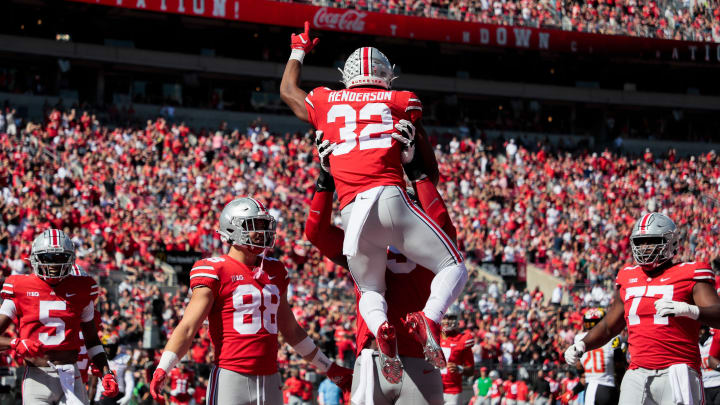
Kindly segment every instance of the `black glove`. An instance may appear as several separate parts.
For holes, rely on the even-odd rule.
[[[413,182],[420,180],[428,176],[425,171],[421,153],[416,153],[411,161],[407,164],[403,165],[406,174],[409,180]]]
[[[333,176],[328,172],[321,168],[318,177],[316,181],[316,192],[335,192],[335,185]]]

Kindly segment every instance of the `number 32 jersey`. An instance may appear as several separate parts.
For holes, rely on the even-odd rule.
[[[36,340],[43,344],[45,350],[79,350],[84,344],[80,337],[81,323],[94,320],[94,301],[99,292],[99,287],[92,277],[81,275],[70,275],[56,285],[52,286],[33,274],[28,275],[12,275],[5,280],[0,295],[3,299],[2,313],[13,319],[17,326],[20,338]]]
[[[661,298],[693,304],[693,287],[698,282],[714,283],[714,276],[710,266],[706,263],[694,262],[687,262],[673,265],[655,277],[648,277],[640,266],[628,266],[619,271],[616,282],[621,297],[624,301],[625,318],[629,334],[628,341],[631,360],[630,368],[663,369],[675,364],[686,364],[700,372],[700,355],[698,346],[699,322],[687,317],[656,317],[655,302]]]
[[[321,130],[325,139],[338,144],[330,158],[330,169],[335,181],[341,208],[351,202],[358,193],[378,186],[393,185],[405,187],[400,153],[402,145],[392,138],[391,134],[396,131],[394,127],[402,118],[415,123],[422,115],[422,104],[414,93],[406,91],[396,91],[371,88],[356,88],[333,91],[326,87],[318,87],[309,93],[305,100],[310,122],[317,130]]]
[[[190,288],[207,287],[213,291],[214,303],[209,315],[209,329],[215,352],[216,363],[218,367],[241,373],[256,375],[270,375],[278,371],[277,356],[279,345],[277,336],[278,330],[278,322],[277,315],[281,296],[286,294],[288,283],[288,274],[280,261],[265,257],[263,268],[269,282],[264,284],[254,278],[254,269],[226,255],[197,261],[190,272]]]

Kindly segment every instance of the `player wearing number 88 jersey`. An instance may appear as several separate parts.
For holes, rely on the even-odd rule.
[[[707,263],[673,263],[672,259],[678,250],[680,233],[672,220],[663,214],[651,213],[642,216],[634,225],[629,239],[636,265],[619,270],[616,280],[617,291],[607,315],[584,337],[565,351],[565,360],[573,365],[585,351],[597,349],[615,337],[627,325],[631,364],[622,381],[620,392],[620,404],[700,404],[704,403],[700,373],[700,355],[698,345],[698,334],[701,323],[716,328],[720,325],[720,300],[714,288],[714,276]]]
[[[216,360],[211,374],[207,392],[208,404],[282,404],[281,383],[277,372],[278,332],[300,354],[341,386],[349,387],[351,371],[331,363],[297,323],[287,300],[288,273],[280,262],[263,254],[274,245],[276,221],[259,201],[246,197],[232,200],[222,211],[217,232],[223,241],[230,245],[229,252],[223,256],[200,260],[192,268],[190,274],[191,299],[181,321],[173,332],[150,384],[151,395],[161,402],[166,379],[180,358],[187,352],[198,329],[207,317]]]

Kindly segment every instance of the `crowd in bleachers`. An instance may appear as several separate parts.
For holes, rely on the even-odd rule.
[[[311,133],[274,134],[261,121],[240,130],[221,124],[214,130],[197,130],[159,118],[139,128],[115,128],[101,124],[90,112],[51,110],[43,123],[22,122],[7,105],[0,114],[0,262],[3,275],[32,272],[26,259],[34,235],[50,226],[62,229],[76,242],[78,264],[105,286],[98,300],[103,336],[116,336],[132,357],[138,384],[149,381],[145,371],[156,359],[158,350],[180,318],[189,296],[187,287],[162,291],[168,277],[156,259],[157,251],[200,251],[204,256],[221,254],[223,247],[214,232],[221,207],[235,196],[251,195],[263,201],[279,222],[275,254],[290,271],[289,301],[299,322],[330,356],[349,366],[354,360],[354,299],[352,283],[346,272],[325,259],[304,238],[303,229],[318,170]],[[552,148],[546,143],[524,144],[519,140],[498,140],[443,137],[433,133],[441,175],[439,190],[445,199],[458,232],[459,245],[470,262],[472,277],[460,304],[463,314],[462,326],[474,333],[476,364],[514,374],[532,384],[539,371],[557,373],[562,351],[580,328],[582,306],[607,305],[615,272],[631,259],[627,236],[634,220],[645,210],[669,213],[682,230],[681,257],[711,262],[720,253],[712,238],[720,229],[720,161],[713,151],[683,160],[675,155],[630,157],[614,152],[569,152]],[[475,278],[478,262],[532,263],[565,280],[556,290],[571,306],[552,305],[537,291],[507,288]],[[189,354],[203,376],[213,356],[206,330],[202,330]],[[281,352],[281,368],[289,370],[301,361],[285,346]],[[306,378],[319,382],[311,372]]]
[[[295,0],[322,6],[357,9],[380,12],[494,24],[552,28],[583,32],[697,41],[720,42],[720,11],[707,0],[694,1],[680,0],[485,0],[364,0],[357,1],[338,0]]]

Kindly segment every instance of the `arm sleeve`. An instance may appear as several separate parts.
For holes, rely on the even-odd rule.
[[[212,264],[214,264],[206,260],[202,260],[197,262],[191,269],[190,274],[190,288],[193,289],[197,287],[202,287],[202,286],[210,288],[214,292],[216,292],[219,286],[219,278],[217,270]]]
[[[429,178],[426,178],[415,182],[415,186],[418,198],[423,209],[433,221],[437,223],[450,238],[456,243],[457,236],[456,229],[452,223],[447,208],[443,199]]]
[[[714,287],[715,283],[715,275],[709,264],[700,262],[696,264],[696,265],[692,275],[693,281],[700,282],[706,282],[711,283]]]
[[[0,291],[0,297],[5,300],[10,299],[14,299],[14,284],[15,280],[12,276],[7,278],[5,282],[4,282],[1,290]]]
[[[313,127],[318,128],[318,122],[317,117],[316,106],[319,106],[319,93],[324,93],[331,89],[325,88],[320,87],[316,88],[309,92],[305,99],[305,106],[308,113],[308,117],[309,121]]]
[[[405,111],[407,114],[410,120],[414,123],[421,119],[422,115],[422,104],[419,98],[415,93],[411,92],[407,92],[408,96],[407,103],[405,107]]]
[[[344,237],[344,231],[338,227],[331,224],[331,220],[333,192],[316,192],[312,200],[310,211],[306,223],[305,234],[309,241],[318,248],[323,255],[329,258],[341,257]]]

